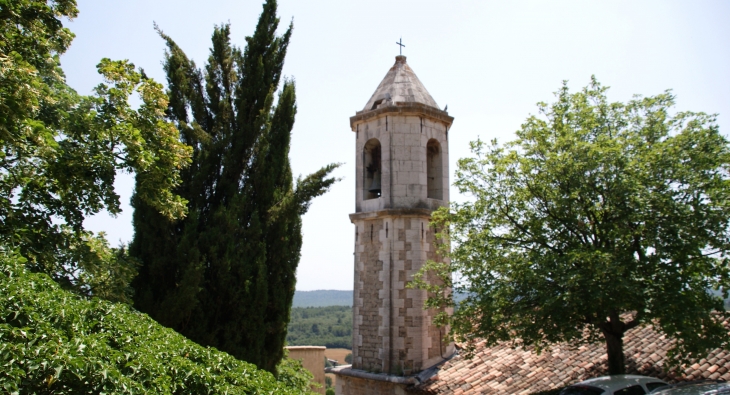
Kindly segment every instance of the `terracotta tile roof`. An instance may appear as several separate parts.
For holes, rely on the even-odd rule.
[[[410,392],[426,394],[528,394],[556,389],[577,382],[607,374],[607,359],[604,344],[583,345],[576,348],[565,344],[556,345],[538,355],[532,351],[519,348],[513,349],[506,343],[487,348],[481,341],[472,359],[466,359],[459,354],[434,370],[433,374],[417,386],[409,388]],[[701,378],[730,380],[730,352],[720,349],[711,351],[708,356],[687,367],[683,372],[667,372],[663,368],[667,351],[673,346],[673,341],[649,327],[635,328],[624,335],[624,350],[627,366],[627,373],[657,377],[670,382],[701,379]]]

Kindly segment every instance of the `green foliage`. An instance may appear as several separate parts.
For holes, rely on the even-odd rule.
[[[36,394],[116,393],[123,394],[306,394],[312,377],[299,362],[285,359],[279,367],[279,378],[215,349],[200,346],[125,305],[113,303],[96,298],[89,300],[64,291],[45,274],[33,274],[24,269],[24,259],[0,251],[0,287],[3,291],[0,307],[0,385],[3,393]]]
[[[350,364],[352,364],[352,353],[348,353],[345,358],[345,363]]]
[[[301,360],[296,360],[289,358],[285,351],[284,356],[276,366],[275,375],[278,382],[282,384],[285,388],[293,390],[294,393],[310,394],[313,383],[313,374],[304,368]],[[265,372],[261,370],[260,372]]]
[[[510,339],[517,345],[534,345],[539,349],[556,342],[606,341],[611,375],[625,370],[621,337],[630,328],[651,323],[668,336],[679,340],[673,353],[676,363],[703,356],[707,349],[728,345],[728,333],[721,323],[728,316],[722,307],[730,282],[728,263],[730,214],[729,143],[719,132],[714,116],[689,112],[669,113],[675,99],[669,92],[624,103],[608,103],[604,88],[595,79],[580,92],[571,94],[564,85],[553,104],[539,103],[539,115],[529,117],[517,133],[518,139],[502,147],[493,142],[491,146],[479,141],[472,143],[474,157],[458,160],[456,187],[473,199],[433,214],[436,229],[451,229],[440,234],[454,244],[450,265],[431,262],[424,271],[432,270],[442,277],[444,286],[432,288],[431,306],[452,304],[450,296],[439,292],[450,287],[467,295],[449,322],[458,340],[468,342],[479,337],[491,344]],[[712,294],[709,289],[722,290],[722,297]],[[451,271],[459,273],[452,284]],[[427,287],[420,279],[417,285]]]
[[[171,39],[158,29],[168,48],[164,64],[168,82],[170,100],[166,115],[180,130],[182,140],[194,149],[191,167],[183,173],[183,183],[175,190],[188,201],[189,216],[179,221],[167,221],[137,193],[133,197],[135,236],[129,252],[143,264],[135,281],[135,306],[165,325],[204,345],[214,346],[272,372],[282,356],[302,242],[301,219],[313,198],[325,192],[336,180],[327,176],[338,165],[329,165],[306,177],[293,180],[288,155],[296,107],[295,82],[286,80],[276,96],[291,32],[291,25],[281,37],[276,35],[279,20],[276,15],[276,1],[265,2],[256,30],[243,50],[230,43],[230,25],[215,27],[212,37],[212,46],[205,70],[200,70]]]
[[[336,393],[334,388],[332,387],[330,387],[326,389],[326,393],[324,394],[329,395],[335,395],[335,393]]]
[[[286,339],[287,344],[291,346],[301,346],[305,345],[320,346],[325,346],[329,348],[352,348],[352,308],[348,306],[330,306],[324,307],[291,308],[291,319],[288,325],[288,333]]]
[[[162,119],[168,103],[161,85],[148,78],[128,62],[102,59],[97,67],[105,82],[97,87],[93,96],[81,96],[68,86],[60,66],[59,57],[70,45],[73,35],[62,23],[61,18],[71,19],[78,14],[74,0],[41,1],[18,0],[0,2],[0,173],[0,243],[18,249],[32,270],[49,274],[64,287],[88,296],[95,295],[114,300],[129,301],[130,289],[128,285],[135,273],[135,265],[124,250],[111,249],[102,237],[83,230],[83,219],[106,208],[112,215],[120,212],[119,196],[113,191],[116,171],[135,172],[140,181],[138,195],[163,216],[173,218],[185,216],[186,202],[172,191],[180,182],[180,171],[190,160],[190,148],[180,143],[175,125]],[[133,93],[139,96],[141,104],[135,111],[128,103]]]

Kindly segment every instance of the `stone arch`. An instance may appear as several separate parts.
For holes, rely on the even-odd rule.
[[[427,197],[433,199],[443,200],[443,176],[442,171],[443,167],[441,149],[440,143],[435,139],[430,139],[427,144],[427,192]]]
[[[366,142],[363,149],[363,200],[375,199],[381,197],[382,175],[382,156],[381,145],[378,139],[374,138]]]

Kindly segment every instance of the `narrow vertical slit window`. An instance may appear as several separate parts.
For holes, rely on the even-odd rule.
[[[371,243],[373,239],[373,224],[371,224],[370,239]]]
[[[386,221],[386,238],[388,238],[388,224]]]

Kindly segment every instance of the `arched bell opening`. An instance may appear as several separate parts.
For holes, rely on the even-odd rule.
[[[440,143],[435,139],[430,139],[427,144],[427,197],[433,199],[443,200],[442,156]]]
[[[381,153],[381,143],[376,139],[369,139],[366,143],[363,150],[363,199],[365,200],[379,198],[381,195],[382,176]]]

